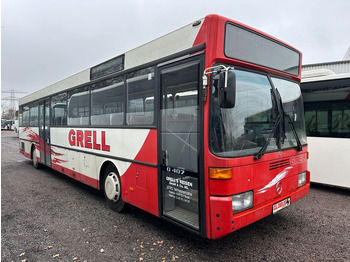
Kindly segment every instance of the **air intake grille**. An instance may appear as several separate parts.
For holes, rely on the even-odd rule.
[[[273,170],[284,167],[289,166],[289,159],[285,159],[283,160],[272,162],[270,164],[270,170]]]

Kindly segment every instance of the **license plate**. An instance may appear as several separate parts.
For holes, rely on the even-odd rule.
[[[274,214],[284,208],[290,205],[290,198],[286,198],[288,199],[285,199],[273,205],[273,214]]]

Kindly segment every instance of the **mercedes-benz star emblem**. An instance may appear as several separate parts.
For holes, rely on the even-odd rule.
[[[283,187],[281,182],[278,182],[276,186],[276,193],[279,195],[282,193]]]

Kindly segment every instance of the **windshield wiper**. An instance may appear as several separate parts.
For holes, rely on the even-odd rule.
[[[299,138],[296,131],[295,127],[291,118],[290,115],[282,113],[280,114],[279,114],[276,120],[274,127],[264,145],[257,154],[258,155],[254,156],[254,160],[261,159],[262,156],[264,155],[268,145],[269,144],[271,139],[275,133],[277,128],[281,121],[282,120],[284,120],[285,116],[288,120],[289,125],[290,124],[292,131],[296,139],[297,145],[297,149],[298,151],[302,151],[302,146]]]
[[[289,123],[292,129],[292,131],[296,139],[297,145],[297,151],[302,151],[302,146],[299,138],[296,131],[295,127],[291,118],[289,114],[285,114],[285,117],[287,117]]]
[[[283,113],[280,113],[277,118],[273,128],[268,138],[263,146],[259,151],[254,157],[254,160],[261,159],[261,158],[264,154],[269,144],[271,139],[275,133],[277,128],[278,127],[280,123],[283,118]]]
[[[290,125],[293,133],[296,139],[297,143],[297,151],[302,151],[302,146],[299,138],[296,131],[295,127],[291,118],[289,114],[285,113],[283,104],[281,96],[277,88],[276,91],[276,92],[280,106],[281,113],[283,114],[284,118],[287,118]],[[285,134],[286,132],[284,124],[284,120],[283,123],[283,141],[285,138]]]

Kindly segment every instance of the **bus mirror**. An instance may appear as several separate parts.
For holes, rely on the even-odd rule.
[[[235,106],[236,88],[236,78],[235,73],[231,70],[224,70],[226,71],[221,71],[217,80],[218,81],[217,85],[219,92],[219,103],[221,108],[232,108]],[[215,82],[215,77],[214,80]]]

